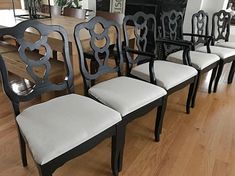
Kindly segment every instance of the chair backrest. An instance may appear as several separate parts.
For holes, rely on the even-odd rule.
[[[206,35],[207,37],[209,34],[209,28],[208,30],[209,19],[208,15],[205,11],[201,10],[196,13],[192,15],[191,23],[192,29],[192,34]],[[191,38],[193,43],[195,44],[193,45],[198,45],[200,43],[206,43],[206,41],[205,37],[196,37],[192,36],[192,38]]]
[[[230,13],[225,11],[226,10],[220,10],[220,11],[213,14],[212,19],[212,30],[211,34],[214,38],[213,42],[215,42],[221,40],[228,41],[229,39],[230,31],[230,27],[231,17]]]
[[[71,64],[70,60],[69,49],[68,37],[66,31],[62,26],[52,25],[46,25],[39,22],[35,20],[28,20],[18,24],[14,27],[8,28],[4,28],[0,29],[0,36],[8,35],[14,37],[19,45],[17,54],[19,55],[19,61],[22,68],[23,66],[28,77],[30,77],[34,85],[31,91],[26,94],[22,95],[17,95],[10,87],[8,81],[7,71],[3,62],[1,58],[1,68],[0,66],[5,91],[12,102],[16,116],[19,112],[19,103],[23,101],[27,101],[39,96],[43,93],[51,91],[59,91],[67,89],[69,91],[71,91],[73,87],[73,73]],[[58,33],[61,37],[63,47],[64,69],[63,77],[61,80],[53,81],[51,79],[51,74],[53,69],[55,69],[52,64],[53,59],[50,58],[52,50],[48,42],[48,35],[53,33]],[[33,34],[28,31],[34,31],[38,34]],[[41,55],[37,52],[43,50]],[[35,58],[34,55],[40,56]],[[17,58],[12,58],[13,60]]]
[[[119,76],[121,71],[123,60],[121,49],[121,39],[120,26],[114,21],[110,21],[103,18],[97,16],[86,22],[81,23],[77,25],[74,30],[74,35],[78,51],[79,56],[80,70],[83,77],[85,89],[85,93],[92,85],[92,81],[94,81],[101,76],[108,73],[117,73]],[[92,54],[91,58],[87,58],[84,55],[85,49],[82,44],[80,38],[84,36],[84,32],[89,33],[90,37],[88,42],[90,43],[90,48],[86,50]],[[91,60],[96,63],[97,70],[94,74],[88,67],[88,64]],[[109,48],[112,43],[115,47],[117,52],[117,57],[111,58],[111,54]],[[115,58],[115,65],[110,65],[109,61],[113,62]]]
[[[135,45],[137,50],[143,52],[149,52],[149,44],[152,39],[151,45],[154,49],[153,50],[154,54],[157,54],[156,51],[155,43],[156,39],[156,19],[154,15],[152,14],[146,14],[143,12],[138,12],[133,15],[129,15],[124,17],[123,23],[123,27],[125,42],[126,46],[129,48],[131,47],[129,41],[130,37],[128,34],[127,26],[132,25],[134,28],[135,41]],[[128,53],[130,52],[126,52],[127,61],[128,61],[130,68],[128,68],[129,72],[130,70],[134,64],[140,64],[140,63],[149,61],[149,57],[143,57],[140,55],[136,55],[138,56]]]
[[[85,19],[86,15],[86,10],[84,9],[80,9],[65,7],[63,10],[63,15],[66,16],[78,18],[83,19]]]
[[[161,26],[158,30],[159,34],[160,37],[165,38],[171,40],[182,40],[183,38],[183,25],[184,17],[182,12],[177,12],[179,11],[171,10],[173,11],[163,12],[161,15],[160,22],[161,20]],[[163,46],[164,54],[163,52],[164,56],[165,57],[171,53],[182,49],[180,46],[164,44]]]

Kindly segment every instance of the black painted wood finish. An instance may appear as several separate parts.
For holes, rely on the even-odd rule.
[[[92,97],[92,96],[88,94],[88,90],[92,85],[92,81],[96,80],[104,74],[115,73],[119,76],[122,76],[122,71],[123,61],[121,41],[121,34],[120,27],[118,23],[114,21],[109,21],[101,17],[95,17],[89,21],[79,24],[75,28],[74,35],[78,50],[79,57],[80,69],[84,82],[85,94]],[[142,107],[122,117],[122,120],[120,124],[125,130],[126,125],[133,120],[142,116],[154,108],[158,107],[156,118],[155,131],[155,140],[159,142],[160,138],[161,128],[166,106],[166,97],[162,97]],[[97,64],[97,72],[93,73],[89,72],[87,61],[87,58],[89,62],[90,58],[85,57],[83,48],[80,39],[80,30],[85,29],[90,33],[91,37],[90,43],[93,54]],[[108,30],[110,27],[114,28],[116,33],[116,37],[115,46],[117,53],[117,57],[114,58],[116,63],[114,67],[107,66],[108,60],[114,61],[113,58],[109,57],[110,55],[109,49],[110,41],[108,34]],[[94,31],[94,26],[97,24],[102,25],[103,31],[101,34],[96,34]],[[100,47],[94,44],[96,40],[101,40],[105,38],[107,43]],[[122,162],[123,148],[120,152],[119,167],[119,172],[122,167]],[[122,139],[125,139],[125,133],[123,133]],[[100,55],[105,52],[105,57]],[[126,96],[125,99],[129,99]]]
[[[230,13],[225,11],[226,10],[220,10],[220,11],[213,14],[212,21],[212,29],[211,34],[213,37],[213,43],[220,40],[228,41],[229,39],[230,31],[230,27],[231,17]]]
[[[151,52],[147,50],[148,42],[149,42],[147,38],[149,32],[155,31],[156,31],[156,19],[153,14],[146,14],[142,12],[137,12],[136,14],[132,15],[127,15],[124,19],[123,27],[125,39],[126,47],[126,59],[128,63],[127,66],[127,73],[128,75],[136,78],[135,76],[131,75],[131,70],[135,65],[139,65],[143,63],[149,62],[149,68],[150,82],[154,84],[156,84],[156,78],[155,71],[153,70],[158,69],[153,67],[154,63],[154,60],[158,59],[157,55],[158,51],[157,50],[158,48],[155,42],[154,48]],[[190,84],[190,86],[186,105],[186,109],[187,113],[189,113],[192,99],[194,93],[194,89],[197,78],[197,76],[180,83],[176,86],[167,91],[169,95],[174,92],[179,90]],[[127,30],[127,26],[130,22],[134,25],[135,31],[136,44],[137,48],[136,50],[129,47],[129,38]],[[178,42],[167,40],[162,40],[161,42],[172,44],[177,44]],[[149,30],[148,25],[150,22],[151,24],[151,28],[155,29],[153,30]],[[154,32],[153,37],[154,35],[154,41],[158,40],[156,38],[156,32]],[[138,54],[136,58],[132,57],[135,56],[132,54]],[[186,52],[188,51],[187,47],[184,48],[186,48]]]
[[[28,73],[33,79],[35,84],[31,92],[25,95],[17,95],[12,89],[9,84],[8,73],[2,57],[0,55],[0,69],[2,80],[3,87],[5,92],[11,101],[14,109],[15,116],[20,115],[20,104],[22,101],[26,101],[34,99],[37,96],[43,93],[54,90],[59,91],[67,89],[69,94],[73,92],[73,73],[71,64],[70,59],[69,51],[68,38],[67,34],[65,30],[62,26],[51,26],[45,25],[35,20],[29,20],[18,24],[16,27],[0,29],[0,36],[9,35],[13,36],[19,44],[19,53],[23,62],[24,62],[27,68]],[[65,153],[42,165],[38,164],[35,160],[35,163],[37,166],[40,176],[51,176],[55,170],[63,165],[68,161],[86,152],[108,137],[112,137],[112,159],[111,159],[113,175],[118,175],[118,164],[120,155],[120,151],[123,143],[121,136],[123,136],[124,131],[120,126],[115,125],[102,132],[96,136]],[[51,67],[50,62],[50,56],[51,50],[50,46],[48,42],[48,35],[54,32],[58,33],[61,37],[63,42],[63,50],[65,73],[66,73],[64,81],[55,84],[55,83],[50,82],[49,77]],[[26,149],[27,141],[21,131],[17,124],[18,129],[21,157],[23,166],[26,167],[27,165]],[[24,51],[29,51],[37,50],[41,47],[39,46],[44,46],[46,49],[46,53],[37,61],[28,58]],[[36,42],[30,42],[24,38],[25,30],[29,28],[30,27],[35,29],[39,32],[40,36]],[[41,66],[45,67],[45,73],[42,77],[38,77],[34,72],[34,67],[39,67]]]
[[[208,36],[209,32],[208,24],[209,22],[208,14],[201,10],[197,13],[193,15],[192,20],[192,32],[200,31],[200,35],[201,33],[202,35],[201,39],[197,41],[193,40],[194,41],[199,43],[199,42],[203,41],[203,35],[206,35],[208,38],[207,48],[208,52],[210,52],[210,48],[209,44],[211,43],[212,46],[216,44],[214,43],[220,40],[226,42],[229,40],[230,28],[230,13],[229,13],[224,10],[220,10],[220,11],[213,14],[212,19],[212,25],[211,36]],[[220,59],[216,76],[214,85],[213,92],[216,92],[217,90],[218,83],[223,70],[224,64],[231,62],[234,62],[232,63],[228,78],[228,84],[232,83],[233,77],[234,77],[235,67],[234,69],[235,61],[235,56],[231,56],[231,57],[223,59]],[[193,22],[197,21],[199,24]],[[201,20],[196,20],[198,18]],[[199,27],[201,28],[199,30],[198,26]],[[214,75],[213,73],[212,76]]]
[[[227,42],[229,41],[230,29],[231,17],[230,13],[225,11],[226,10],[220,10],[220,11],[213,14],[212,21],[212,28],[211,35],[213,36],[213,40],[212,45],[216,44],[214,43],[221,40]],[[224,64],[232,62],[228,78],[228,84],[230,84],[232,83],[235,71],[235,56],[231,56],[231,57],[225,59],[221,59],[219,65],[218,73],[217,74],[214,88],[214,92],[216,92],[219,80],[222,74]]]

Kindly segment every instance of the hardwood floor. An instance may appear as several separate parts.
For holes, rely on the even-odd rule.
[[[187,92],[187,88],[178,92],[169,97],[161,139],[159,143],[153,142],[154,122],[153,111],[142,118],[135,121],[129,124],[126,133],[126,140],[124,157],[123,170],[120,174],[122,176],[235,176],[235,80],[230,86],[226,83],[228,72],[228,63],[220,81],[217,93],[207,94],[207,88],[210,74],[204,77],[201,82],[197,99],[196,106],[188,116],[184,111]],[[37,170],[29,154],[28,153],[29,164],[27,168],[23,168],[20,161],[17,135],[10,105],[5,95],[0,90],[0,176],[38,176]],[[110,162],[110,140],[106,140],[89,152],[67,163],[55,172],[54,176],[107,176],[111,175]],[[27,106],[29,104],[24,104],[23,108]]]

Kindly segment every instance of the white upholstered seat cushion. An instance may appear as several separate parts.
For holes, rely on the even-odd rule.
[[[168,90],[193,77],[198,73],[196,69],[192,67],[180,64],[174,63],[167,61],[156,60],[154,63],[155,77],[156,75],[157,84],[167,90]],[[150,81],[149,74],[149,63],[145,63],[137,66],[132,69],[131,74],[140,78],[147,81]]]
[[[90,94],[101,102],[110,107],[121,113],[123,117],[124,116],[138,109],[143,106],[156,100],[165,95],[166,95],[166,91],[163,89],[157,86],[144,81],[142,81],[135,79],[123,76],[121,77],[117,77],[100,83],[95,85],[89,89],[89,94]]]
[[[235,49],[235,42],[231,42],[233,41],[229,42],[231,41],[227,42],[217,42],[216,45],[217,46],[228,48],[232,48]]]
[[[32,106],[24,111],[16,118],[19,126],[28,143],[30,149],[36,162],[41,165],[46,163],[60,155],[70,150],[95,136],[105,130],[114,125],[121,120],[120,114],[112,109],[101,104],[90,98],[74,94],[69,94],[71,95],[62,96],[40,104]]]
[[[217,46],[210,46],[211,52],[212,53],[218,55],[221,59],[225,59],[231,57],[231,56],[235,56],[235,50],[230,48],[226,48]],[[204,46],[196,48],[196,51],[198,51],[202,52],[207,53],[207,49],[206,46]]]
[[[192,66],[198,70],[202,70],[208,66],[209,66],[214,63],[221,59],[220,58],[220,57],[215,54],[205,53],[200,52],[196,51],[190,51],[190,55]],[[183,50],[182,50],[175,52],[171,54],[167,57],[167,60],[173,62],[183,64]]]

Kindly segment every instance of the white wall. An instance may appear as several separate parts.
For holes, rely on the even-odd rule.
[[[188,0],[188,2],[185,15],[184,26],[184,32],[191,32],[191,18],[193,13],[195,13],[200,10],[203,10],[208,13],[209,17],[209,22],[210,20],[209,26],[211,26],[211,18],[213,13],[218,11],[222,9],[226,9],[228,1],[229,0]]]
[[[82,8],[85,9],[90,9],[96,11],[96,0],[83,0],[82,3]]]
[[[188,0],[188,1],[185,14],[184,25],[183,31],[186,32],[191,32],[191,18],[193,14],[197,12],[201,9],[201,5],[203,0]]]

